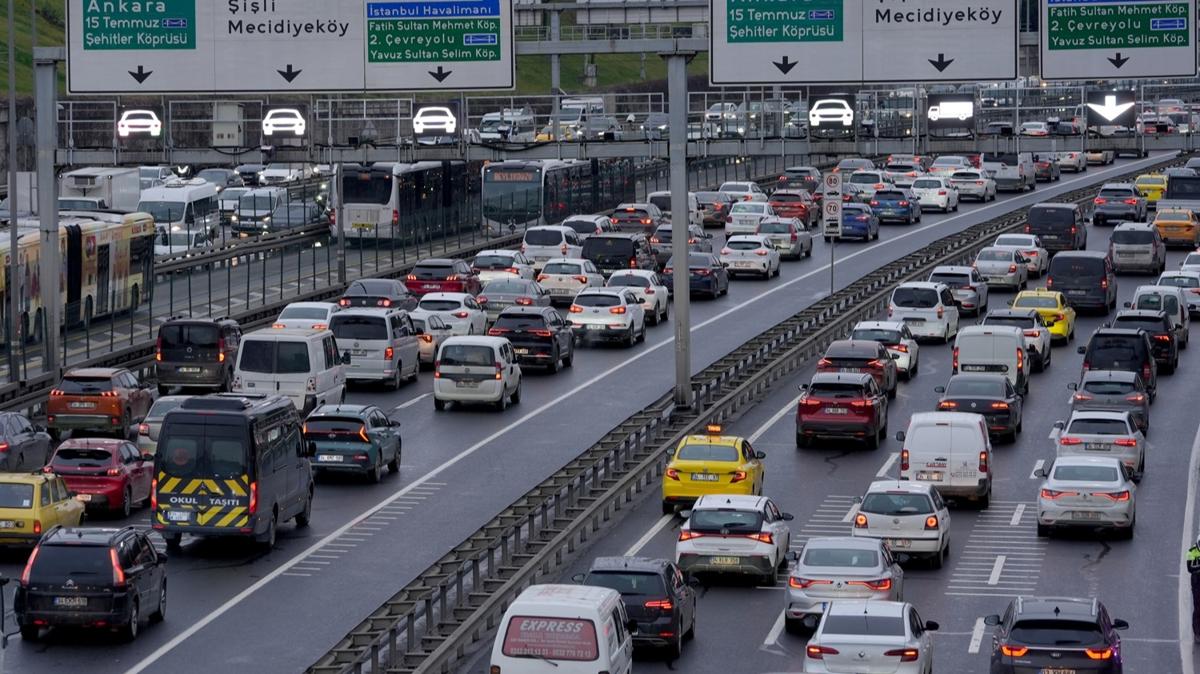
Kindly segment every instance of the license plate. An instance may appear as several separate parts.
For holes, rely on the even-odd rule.
[[[907,548],[911,547],[911,539],[891,539],[889,542],[892,547],[897,548]]]
[[[595,331],[601,331],[605,329],[605,326],[601,325],[590,325],[589,327],[588,325],[588,330]]]
[[[478,388],[480,382],[476,381],[468,381],[460,380],[456,382],[456,388]]]
[[[988,278],[988,282],[993,283],[1002,283],[1007,279],[1002,276],[993,276]]]
[[[1086,295],[1087,290],[1078,289],[1076,290],[1068,290],[1067,293],[1070,296],[1079,296]]]
[[[1085,450],[1090,451],[1111,451],[1113,447],[1111,444],[1105,443],[1085,443]]]
[[[734,566],[739,565],[739,557],[721,556],[710,558],[713,565],[724,566]]]
[[[517,355],[527,355],[530,353],[530,349],[526,348],[515,348],[514,351]]]
[[[182,373],[191,374],[198,374],[203,370],[199,367],[182,366],[178,368],[178,372]]]
[[[321,454],[317,456],[317,461],[321,463],[337,463],[344,462],[344,456],[340,455]]]
[[[426,290],[436,290],[440,288],[441,287],[437,284],[424,284],[423,283],[422,288]]]
[[[370,230],[375,227],[374,223],[358,222],[352,224],[352,229],[361,231]]]
[[[57,607],[74,608],[87,607],[87,597],[75,596],[77,597],[55,597],[52,604]]]
[[[550,288],[550,294],[555,295],[569,295],[573,294],[573,290],[568,288]]]
[[[740,269],[749,269],[757,267],[757,265],[751,262],[735,262],[733,266]]]
[[[536,256],[532,259],[537,262],[546,262],[550,259],[552,259],[548,256]]]
[[[696,481],[715,482],[719,480],[719,475],[708,473],[692,473],[691,476],[692,481]]]
[[[919,471],[917,474],[917,480],[922,481],[942,481],[944,473],[937,471]]]
[[[14,521],[10,521],[6,520],[7,521],[0,521],[0,529],[6,529],[17,528],[18,523]]]
[[[79,501],[86,503],[92,501],[93,495],[89,494],[77,494],[76,497]]]
[[[849,412],[849,410],[845,408],[828,408],[824,410],[826,414],[837,415],[847,415]]]
[[[173,522],[186,522],[190,520],[191,516],[190,511],[167,511],[167,520]]]
[[[1099,520],[1101,515],[1099,512],[1087,511],[1072,511],[1072,518],[1078,520]]]
[[[1048,667],[1040,669],[1040,674],[1076,674],[1076,670],[1071,668]]]
[[[926,322],[926,319],[922,317],[906,317],[902,319],[906,323],[922,323]]]
[[[367,355],[367,351],[362,349],[354,349],[350,352],[352,356],[362,357]]]
[[[960,369],[964,372],[987,372],[989,369],[989,367],[984,365],[967,365],[965,364],[960,366]]]
[[[89,402],[71,402],[69,405],[70,408],[75,409],[90,409],[95,407],[95,403]]]

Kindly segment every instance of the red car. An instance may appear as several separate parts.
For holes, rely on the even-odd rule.
[[[863,373],[816,373],[810,384],[801,387],[802,393],[797,409],[796,426],[796,445],[801,448],[810,447],[816,438],[850,438],[863,440],[871,450],[877,448],[887,431],[888,398],[871,375]]]
[[[129,516],[134,504],[144,504],[150,499],[154,463],[152,455],[141,454],[133,443],[124,440],[92,438],[73,438],[65,441],[58,447],[44,470],[58,475],[64,479],[68,487],[89,510],[100,510]]]
[[[458,259],[428,259],[420,261],[406,278],[405,285],[412,294],[418,296],[434,292],[452,292],[476,295],[481,292],[482,284],[479,278],[478,272],[474,271],[467,261]]]
[[[771,195],[769,203],[778,216],[786,218],[796,218],[804,222],[806,227],[810,229],[818,213],[818,208],[809,192],[802,190],[785,189],[787,190],[778,190]]]

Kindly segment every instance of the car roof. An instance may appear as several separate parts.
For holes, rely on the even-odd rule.
[[[933,274],[970,274],[973,268],[969,266],[959,265],[944,265],[935,267],[931,272],[931,276]]]
[[[385,316],[398,313],[402,314],[408,312],[398,307],[349,307],[336,312],[330,320],[340,317],[363,316]],[[426,295],[423,299],[429,295]]]
[[[1059,597],[1042,597],[1020,596],[1017,600],[1017,616],[1023,618],[1032,617],[1077,620],[1081,618],[1097,618],[1098,601],[1094,599]]]
[[[949,382],[963,381],[970,382],[983,382],[996,384],[1001,386],[1007,381],[1007,377],[1003,374],[993,373],[959,373],[951,376]]]
[[[828,355],[836,351],[843,354],[852,355],[873,355],[877,353],[880,346],[878,342],[871,340],[864,340],[847,339],[843,340],[838,340],[830,343],[825,352]]]
[[[79,368],[69,370],[64,374],[64,378],[77,376],[84,377],[110,377],[124,370],[124,368]]]
[[[700,509],[705,510],[715,510],[733,508],[759,510],[765,507],[767,498],[762,496],[725,494],[705,494],[698,498],[692,507],[693,511]]]
[[[128,443],[128,440],[113,438],[95,438],[87,437],[85,438],[69,438],[65,440],[59,445],[57,449],[65,447],[72,448],[90,448],[114,450]]]
[[[1122,222],[1114,228],[1114,231],[1129,231],[1150,230],[1156,228],[1152,223],[1138,222]]]
[[[1139,377],[1138,373],[1126,370],[1099,370],[1089,369],[1083,373],[1082,381],[1124,381],[1133,382]]]
[[[828,372],[826,373],[815,373],[811,380],[811,384],[816,384],[843,383],[865,385],[874,378],[869,373],[858,372],[852,373]]]
[[[308,418],[323,416],[335,416],[349,414],[363,414],[369,410],[374,406],[361,404],[339,404],[337,405],[323,405],[311,412]]]
[[[670,567],[671,562],[665,559],[629,556],[607,556],[603,557],[596,557],[591,564],[589,571],[627,571],[660,573]]]
[[[1043,288],[1039,288],[1037,289],[1023,290],[1018,293],[1016,297],[1027,296],[1046,296],[1057,297],[1062,295],[1061,291],[1056,291]]]
[[[861,321],[854,326],[854,329],[882,329],[899,330],[905,325],[899,321]]]
[[[646,269],[618,269],[613,272],[610,278],[617,276],[634,276],[647,278],[651,278],[657,274],[657,271]]]
[[[488,336],[457,335],[449,337],[442,341],[442,346],[454,344],[459,345],[470,345],[496,347],[500,347],[509,342],[507,338]]]
[[[868,493],[895,492],[899,492],[919,494],[930,494],[934,491],[934,487],[930,484],[925,482],[893,480],[879,480],[871,482],[866,491]]]
[[[1126,411],[1085,410],[1077,410],[1072,413],[1068,421],[1072,421],[1078,418],[1100,419],[1113,420],[1125,420],[1129,416],[1130,412]]]
[[[991,317],[1020,317],[1025,318],[1030,317],[1034,317],[1038,315],[1038,310],[1034,308],[1010,308],[1004,309],[991,310],[985,315],[985,319]]]
[[[876,600],[859,600],[840,600],[831,602],[826,611],[826,615],[853,616],[857,615],[862,616],[900,617],[904,615],[907,603],[903,602]]]
[[[132,527],[117,528],[113,527],[63,527],[57,529],[42,539],[40,545],[63,545],[102,546],[106,547],[110,545],[115,537],[132,530]]]

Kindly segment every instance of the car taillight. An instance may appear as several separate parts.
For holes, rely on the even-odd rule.
[[[1059,439],[1059,445],[1074,446],[1083,444],[1083,440],[1080,438],[1072,436],[1064,436]]]
[[[832,361],[827,358],[821,358],[817,364],[818,368],[824,367],[828,367],[832,365]]]
[[[905,207],[909,206],[909,202],[906,200],[902,200],[899,202],[899,206]]]
[[[1031,227],[1027,222],[1024,227],[1024,232],[1028,234],[1029,233],[1031,233]]]
[[[494,362],[494,367],[495,371],[494,378],[496,380],[502,380],[503,369],[503,365],[499,362]]]
[[[1149,363],[1143,365],[1142,371],[1143,379],[1149,382],[1152,372]]]
[[[867,528],[868,524],[867,515],[860,513],[855,515],[854,526],[856,528]]]
[[[919,656],[919,649],[913,648],[890,649],[883,654],[886,656],[899,657],[901,662],[914,662],[918,660]]]
[[[539,283],[540,282],[547,280],[549,278],[547,274],[539,274],[536,279]]]
[[[583,313],[583,308],[579,305],[573,304],[568,309],[569,313]]]
[[[1103,205],[1107,203],[1107,200],[1104,198],[1098,197],[1094,199],[1094,204],[1097,205]]]
[[[530,297],[519,297],[515,299],[515,304],[522,306],[529,306],[533,304],[533,299]]]
[[[552,337],[552,333],[550,330],[542,329],[536,329],[528,332],[538,337],[547,338]]]
[[[798,241],[798,235],[795,231],[791,232],[790,239],[792,243],[794,243]]]
[[[28,586],[30,581],[31,570],[40,550],[40,546],[34,548],[29,557],[26,564],[21,577],[20,582],[22,586]]]
[[[1169,342],[1171,339],[1171,335],[1161,334],[1157,334],[1153,336],[1156,341]]]
[[[1145,401],[1146,397],[1143,393],[1134,393],[1134,394],[1127,395],[1125,399],[1130,402],[1137,403],[1142,403]],[[1089,395],[1087,399],[1091,398]]]
[[[910,467],[910,453],[908,449],[902,449],[900,456],[900,471],[908,471]]]
[[[942,319],[944,316],[944,309],[941,305],[937,307],[936,315],[938,319]]]
[[[886,591],[892,589],[892,581],[889,577],[884,579],[860,581],[847,581],[848,585],[865,587],[872,590],[881,591]]]
[[[679,473],[677,469],[673,468],[666,468],[665,474],[667,478],[675,480],[679,480]]]
[[[1086,648],[1085,652],[1088,658],[1094,660],[1107,660],[1113,658],[1113,650],[1110,646],[1103,648]]]
[[[955,401],[944,400],[939,402],[938,409],[943,410],[952,410],[957,409],[958,403]]]
[[[644,607],[648,609],[657,609],[663,611],[673,611],[673,602],[669,599],[663,599],[661,600],[652,600],[644,602]]]
[[[1107,289],[1109,285],[1107,279],[1108,278],[1102,278],[1100,283],[1100,287],[1103,289]]]
[[[399,219],[399,214],[397,209],[393,209],[391,222],[393,226],[398,225]]]
[[[106,475],[112,477],[116,477],[121,475],[121,472],[119,468],[110,468],[106,471]]]
[[[377,301],[377,306],[387,307],[391,307],[391,299],[381,299]]]
[[[789,587],[797,589],[806,589],[814,585],[827,585],[832,584],[832,581],[828,580],[809,579],[800,577],[789,577]]]
[[[250,490],[248,510],[248,515],[256,515],[258,504],[258,490],[257,481],[255,481],[250,483]]]
[[[705,536],[703,533],[695,532],[688,530],[681,530],[678,537],[678,541],[686,541],[701,537]]]
[[[987,473],[989,469],[989,465],[988,456],[986,451],[980,451],[978,458],[978,471],[981,473]]]
[[[150,494],[150,508],[152,513],[157,511],[157,479],[156,477],[152,479]]]
[[[1027,330],[1023,331],[1024,336],[1029,337],[1038,337],[1040,333],[1035,328],[1031,330]]]
[[[867,367],[874,369],[880,369],[884,367],[884,362],[878,359],[874,359],[866,363]]]
[[[457,318],[463,319],[468,318],[469,314],[466,310],[462,311],[455,312],[451,315]]]
[[[493,327],[487,331],[488,336],[501,336],[510,332],[510,330],[506,328]]]
[[[1131,496],[1130,491],[1123,491],[1110,493],[1104,492],[1098,492],[1091,494],[1095,496],[1107,498],[1115,502],[1125,502],[1130,500]]]
[[[899,352],[906,353],[908,352],[908,347],[904,344],[897,344],[893,345],[889,345],[888,348]]]
[[[662,242],[660,238],[656,236],[652,236],[650,239],[650,243],[655,244],[663,243]]]
[[[808,645],[806,648],[806,655],[811,659],[821,660],[826,655],[835,655],[839,654],[839,651],[831,647],[815,645]]]
[[[1015,657],[1023,657],[1028,652],[1029,648],[1025,646],[1021,646],[1005,644],[1001,646],[1001,651],[1004,656]]]
[[[117,551],[115,548],[109,548],[113,585],[117,587],[124,587],[126,583],[126,579],[124,571],[119,562]]]
[[[346,299],[339,299],[338,304],[343,307],[349,307],[350,305],[350,301]],[[410,279],[412,278],[410,275]]]
[[[1008,271],[1008,273],[1015,273],[1017,270],[1017,265],[1015,264],[1010,264]]]
[[[384,354],[385,360],[393,360],[394,356],[394,348],[390,346],[385,348]]]
[[[1138,200],[1133,198],[1128,198],[1130,199],[1125,199],[1124,202],[1127,205],[1136,205],[1138,204]]]
[[[627,308],[624,306],[618,306],[612,307],[609,310],[611,314],[621,315],[627,313]]]
[[[156,361],[163,361],[162,352],[162,339],[160,335],[156,340],[155,355]]]
[[[435,360],[434,365],[434,373],[433,375],[435,379],[441,378],[440,367],[440,360]]]
[[[754,252],[758,256],[768,256],[770,252],[764,249],[759,249]]]
[[[768,532],[762,532],[758,533],[748,534],[747,537],[758,542],[769,544],[773,544],[773,535]]]
[[[1137,441],[1132,438],[1119,438],[1114,441],[1115,445],[1123,447],[1137,447]]]
[[[1017,349],[1017,361],[1016,366],[1018,373],[1024,370],[1025,353],[1023,349]]]
[[[615,225],[619,223],[619,219],[616,217],[611,217],[610,219],[611,223]]]
[[[586,284],[588,283],[588,277],[585,275],[577,275],[572,277],[575,280],[581,283]]]
[[[879,206],[879,202],[876,200],[871,200],[869,203],[870,206],[875,207]]]
[[[959,367],[959,351],[958,347],[954,347],[952,351],[952,371],[957,374]]]
[[[734,471],[730,480],[731,484],[743,481],[747,478],[748,475],[746,471]]]
[[[732,223],[733,221],[732,217],[730,216],[726,216],[725,221],[727,223]]]
[[[939,525],[939,519],[937,515],[931,515],[926,518],[925,523],[925,530],[934,530],[938,529]]]

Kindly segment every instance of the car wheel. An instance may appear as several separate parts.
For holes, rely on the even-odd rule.
[[[564,367],[569,368],[573,366],[574,350],[575,352],[574,340],[572,340],[570,346],[569,351],[563,358],[562,363]]]
[[[135,640],[140,629],[140,619],[139,601],[135,598],[132,602],[130,610],[130,618],[128,623],[120,629],[120,634],[123,640],[131,642]]]
[[[175,534],[167,534],[163,535],[168,551],[178,551],[181,547],[182,534],[177,533]]]
[[[648,321],[651,326],[657,326],[660,322],[661,318],[660,313],[656,310],[651,314],[647,316]]]
[[[1120,533],[1119,538],[1123,540],[1132,540],[1134,536],[1134,532],[1136,524],[1136,514],[1135,514],[1129,526],[1121,530]]]
[[[131,488],[126,487],[123,492],[123,501],[121,511],[123,518],[127,518],[130,516],[132,509],[132,493]]]
[[[116,437],[120,439],[128,439],[131,420],[131,410],[126,409],[121,419],[121,426],[118,428]]]
[[[683,634],[677,634],[675,638],[668,645],[668,653],[667,653],[669,661],[673,661],[678,660],[682,654]]]
[[[511,403],[515,405],[521,403],[522,389],[522,381],[518,380],[517,387],[511,395]]]
[[[636,342],[636,338],[634,330],[632,324],[631,324],[623,341],[624,346],[628,348],[633,346]]]
[[[165,577],[161,584],[160,588],[158,604],[155,611],[150,615],[150,621],[156,623],[161,622],[165,619],[165,615],[167,602],[167,585]]]
[[[171,387],[160,384],[157,387],[158,394],[161,396],[165,396],[169,394],[170,388]]]
[[[20,626],[20,632],[21,638],[25,641],[33,642],[38,640],[40,633],[40,628],[36,626],[31,625],[27,626]]]
[[[1036,535],[1040,538],[1045,538],[1049,537],[1051,532],[1049,527],[1038,522],[1037,527]]]
[[[546,367],[550,374],[556,374],[561,370],[562,364],[562,359],[557,347],[556,346],[549,365]]]
[[[272,550],[275,546],[277,537],[277,524],[278,516],[277,512],[273,512],[267,531],[262,541],[263,547],[268,551]]]
[[[385,383],[385,388],[392,390],[397,390],[401,387],[402,378],[401,374],[402,368],[402,364],[398,363],[394,377]]]
[[[662,514],[667,515],[671,515],[675,514],[675,505],[664,500],[661,504],[661,508]]]
[[[646,327],[644,322],[642,328],[638,333],[636,341],[639,343],[644,343],[646,336]]]
[[[498,411],[503,412],[507,409],[509,402],[509,395],[502,389],[501,395],[495,405]]]
[[[977,504],[977,510],[985,510],[989,508],[990,504],[991,489],[989,485],[988,491],[982,496],[978,499]]]
[[[376,461],[367,471],[366,476],[369,483],[377,484],[381,481],[382,473],[382,466],[381,461]]]
[[[866,449],[870,450],[874,450],[878,449],[879,445],[879,437],[878,430],[868,435],[865,440]]]
[[[446,404],[446,402],[442,400],[435,397],[434,400],[434,406],[436,411],[444,411]]]
[[[308,490],[304,509],[300,513],[295,516],[294,520],[296,527],[301,528],[307,527],[311,521],[312,508],[314,493],[313,487],[310,482]]]

